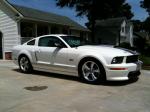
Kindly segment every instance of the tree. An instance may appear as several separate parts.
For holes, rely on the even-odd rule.
[[[144,30],[149,33],[147,34],[150,34],[150,17],[149,17],[144,21],[143,26]]]
[[[143,27],[143,22],[142,22],[139,20],[131,20],[131,21],[133,24],[134,28],[134,32],[139,32],[144,30]]]
[[[145,9],[146,9],[146,10],[148,13],[150,17],[150,0],[143,0],[139,3],[141,3],[141,7]]]
[[[78,16],[86,15],[88,19],[90,21],[86,24],[89,29],[91,29],[92,33],[92,39],[94,39],[95,20],[99,20],[104,19],[118,17],[127,17],[125,18],[130,19],[134,16],[133,15],[131,11],[131,7],[128,3],[124,2],[127,0],[56,0],[57,2],[57,6],[63,7],[67,6],[65,7],[75,8],[77,13],[77,17]]]
[[[147,18],[144,22],[143,26],[144,30],[150,34],[150,0],[145,0],[141,1],[141,7],[145,9],[146,9],[147,13],[148,11],[149,17],[147,17]]]

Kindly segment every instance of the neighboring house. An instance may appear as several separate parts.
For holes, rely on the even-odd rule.
[[[126,42],[130,44],[132,47],[133,45],[133,27],[132,23],[128,21],[125,17],[121,17],[123,18],[114,18],[103,20],[98,20],[96,21],[95,32],[95,39],[97,43],[111,45],[119,45],[121,43]]]
[[[146,44],[150,45],[150,37],[148,33],[146,32],[135,32],[133,33],[134,35],[133,34],[134,40],[134,44],[137,44],[136,42],[140,43],[139,42],[139,40],[142,44],[142,40],[144,42],[145,40]],[[135,45],[135,46],[136,46],[137,45]]]
[[[146,32],[134,32],[134,38],[142,38],[146,40],[146,41],[150,41],[150,37],[148,33]]]
[[[15,5],[10,3],[6,0],[0,0],[0,59],[11,59],[11,51],[12,47],[16,45],[21,44],[32,38],[34,38],[38,36],[49,34],[67,34],[79,36],[87,39],[89,36],[89,30],[75,22],[67,17],[58,15],[51,13],[42,11],[35,9],[30,8],[22,6]]]

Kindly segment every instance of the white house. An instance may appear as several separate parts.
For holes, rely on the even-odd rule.
[[[96,23],[95,30],[95,34],[96,42],[102,44],[115,45],[119,45],[121,43],[126,42],[130,44],[132,47],[133,45],[133,26],[131,22],[129,21],[124,17],[120,18],[112,18],[104,20],[97,20]]]
[[[79,36],[84,38],[88,38],[89,32],[89,30],[80,25],[69,18],[64,16],[61,16],[56,14],[45,12],[35,9],[27,7],[15,5],[10,3],[6,0],[0,0],[0,59],[11,59],[11,51],[12,47],[16,45],[21,44],[26,41],[32,38],[34,38],[41,35],[50,34],[57,34],[55,33],[62,34],[69,34]]]

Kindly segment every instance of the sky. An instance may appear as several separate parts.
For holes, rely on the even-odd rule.
[[[84,26],[87,21],[87,18],[85,17],[76,17],[76,13],[74,9],[66,8],[60,8],[56,6],[56,1],[54,0],[8,0],[9,2],[19,5],[27,6],[33,8],[39,9],[45,11],[55,13],[61,15],[66,16],[72,19],[80,24]],[[134,14],[133,20],[134,19],[138,19],[142,21],[148,16],[147,12],[142,8],[140,8],[140,3],[138,3],[142,0],[126,0],[126,2],[128,2],[132,7],[132,11]]]
[[[128,2],[132,7],[132,11],[134,14],[133,20],[134,19],[138,19],[142,21],[146,19],[148,15],[148,13],[144,10],[146,9],[141,8],[140,5],[140,1],[143,1],[141,0],[127,0],[127,4]]]

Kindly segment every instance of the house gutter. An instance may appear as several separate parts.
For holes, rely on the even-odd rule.
[[[82,30],[81,28],[80,30],[76,28],[71,28],[75,26],[65,25],[67,24],[62,24],[54,22],[48,22],[50,21],[36,19],[27,17],[24,16],[22,19],[27,20],[37,21],[42,22],[53,24],[59,25],[63,26],[70,27],[71,30],[86,31],[89,32],[88,28],[87,30]]]
[[[1,0],[8,6],[16,13],[22,18],[25,17],[17,10],[6,0]]]

